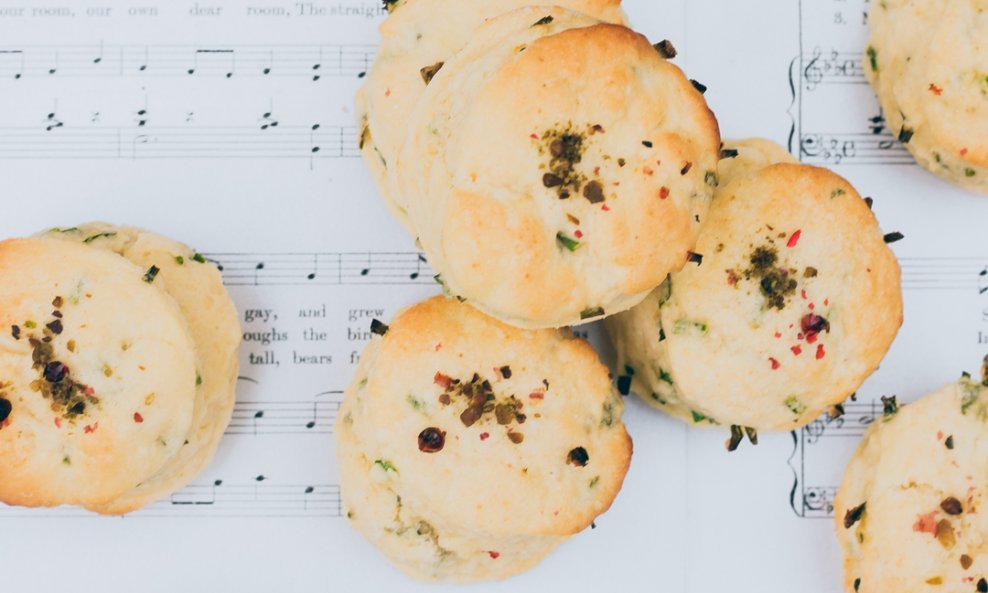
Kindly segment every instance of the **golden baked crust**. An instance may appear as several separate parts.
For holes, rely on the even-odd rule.
[[[106,504],[157,472],[179,451],[190,428],[196,394],[196,350],[186,322],[174,300],[153,283],[147,271],[111,253],[45,238],[7,240],[0,244],[0,347],[0,397],[8,402],[8,413],[0,431],[0,502],[26,506],[74,504],[90,507]]]
[[[395,161],[407,131],[407,118],[426,89],[427,79],[438,72],[442,64],[450,59],[470,41],[474,32],[485,20],[530,4],[530,0],[415,0],[396,7],[380,27],[381,41],[375,61],[355,99],[357,119],[361,126],[361,149],[370,170],[394,215],[409,227],[406,208],[401,199],[387,184],[387,165]],[[609,22],[620,23],[624,21],[619,0],[560,0],[554,4]]]
[[[849,464],[835,501],[836,532],[845,556],[844,589],[849,593],[917,592],[934,590],[973,593],[984,587],[988,576],[988,514],[984,506],[988,501],[988,388],[966,379],[900,408],[894,415],[879,418],[871,425]]]
[[[717,124],[700,94],[675,66],[664,60],[644,37],[616,25],[578,26],[557,10],[530,8],[489,21],[470,44],[433,79],[411,120],[409,136],[393,171],[431,265],[440,272],[447,289],[487,313],[519,327],[554,327],[577,324],[630,308],[685,262],[714,188],[719,141]]]
[[[337,424],[338,455],[345,474],[342,486],[345,509],[356,517],[355,526],[411,574],[424,578],[464,581],[505,577],[527,568],[571,534],[586,528],[595,517],[607,510],[617,494],[630,462],[631,442],[620,420],[623,405],[590,345],[561,330],[526,331],[507,326],[453,300],[435,297],[401,312],[382,338],[374,338],[362,356],[355,380],[346,393]],[[435,545],[411,538],[426,551],[419,559],[401,562],[395,550],[409,546],[384,533],[391,518],[380,520],[380,509],[390,507],[404,526],[425,522],[438,538]],[[442,433],[441,446],[431,447],[422,437]],[[368,478],[381,486],[369,492]],[[502,553],[510,569],[499,565]],[[353,479],[353,472],[363,472],[364,478]]]
[[[188,246],[142,229],[115,226],[103,223],[78,225],[72,231],[48,232],[43,235],[113,251],[146,270],[153,266],[160,269],[155,283],[174,298],[187,322],[199,357],[199,367],[197,371],[197,396],[193,414],[192,427],[181,450],[156,474],[113,502],[95,509],[102,513],[121,514],[139,508],[186,485],[208,465],[229,422],[235,401],[235,390],[239,366],[238,351],[241,335],[237,312],[222,282],[222,278],[217,268]]]
[[[608,318],[604,322],[615,350],[619,380],[627,382],[629,388],[652,406],[684,421],[706,427],[712,426],[711,421],[684,402],[672,377],[665,334],[662,327],[660,306],[668,300],[672,282],[668,279],[641,303],[629,310]],[[780,145],[769,140],[757,138],[739,140],[725,140],[718,168],[719,181],[724,186],[735,180],[774,163],[797,163],[796,159]]]
[[[984,0],[886,0],[874,5],[869,15],[871,35],[865,54],[863,68],[881,103],[889,130],[901,140],[921,165],[948,181],[971,190],[988,194],[988,42],[988,3]]]

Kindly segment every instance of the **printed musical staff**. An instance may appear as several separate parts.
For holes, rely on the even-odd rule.
[[[391,285],[404,284],[427,285],[435,284],[434,274],[423,255],[417,252],[365,252],[361,253],[311,253],[277,254],[221,253],[206,255],[220,266],[225,284],[229,286],[288,285]]]
[[[800,140],[800,157],[803,163],[825,165],[912,165],[915,161],[904,146],[889,134],[885,133],[852,133],[838,134],[816,133],[803,133]]]
[[[336,401],[273,401],[239,402],[235,404],[231,422],[226,431],[226,435],[245,434],[250,435],[273,434],[291,434],[306,433],[321,434],[332,433],[340,402]],[[338,398],[342,396],[342,392],[335,392]]]
[[[269,481],[260,476],[247,482],[239,483],[229,483],[223,480],[216,480],[211,483],[192,484],[164,499],[153,502],[146,507],[125,517],[130,518],[155,518],[206,517],[210,518],[237,517],[271,518],[286,517],[322,517],[335,518],[341,516],[341,502],[339,486],[335,484],[282,484]],[[65,507],[34,509],[0,506],[0,518],[95,518],[94,514],[79,508]]]
[[[117,127],[94,125],[79,127],[63,124],[52,112],[39,128],[27,127],[0,127],[0,159],[160,159],[183,158],[195,159],[218,158],[296,158],[301,159],[356,158],[360,156],[357,128],[352,126],[299,126],[271,124],[236,126],[150,126],[146,118],[138,119],[136,127]],[[57,129],[59,134],[41,134]]]
[[[863,62],[864,56],[862,52],[843,52],[833,49],[826,52],[817,46],[808,57],[804,56],[802,62],[802,75],[806,90],[811,91],[816,90],[820,85],[835,84],[863,84],[867,82],[864,76]]]
[[[376,46],[361,44],[301,45],[240,45],[218,46],[168,45],[117,45],[101,43],[91,45],[29,45],[14,47],[0,47],[0,81],[24,80],[45,76],[75,77],[112,76],[194,77],[230,78],[248,76],[304,77],[316,82],[326,77],[357,76],[367,71],[377,50]]]

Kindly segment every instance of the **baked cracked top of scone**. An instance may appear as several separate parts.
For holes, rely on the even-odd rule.
[[[899,266],[883,235],[868,205],[847,181],[827,170],[797,164],[774,164],[734,180],[718,191],[696,249],[697,257],[683,271],[671,277],[670,297],[660,307],[661,325],[673,382],[692,409],[710,421],[765,430],[789,430],[803,425],[852,394],[879,365],[903,322]]]
[[[848,467],[835,502],[836,531],[845,555],[845,591],[859,593],[946,591],[953,593],[976,593],[988,590],[988,471],[988,388],[966,377],[960,383],[947,386],[874,422],[865,435]]]
[[[563,330],[525,331],[502,324],[455,300],[434,297],[403,311],[390,326],[376,325],[377,337],[363,354],[356,378],[347,393],[339,422],[341,435],[353,427],[367,459],[375,460],[370,470],[438,529],[493,536],[570,535],[587,527],[596,516],[607,510],[619,490],[630,461],[631,442],[621,422],[622,403],[591,346]]]
[[[863,67],[879,98],[890,130],[904,143],[920,164],[952,183],[988,194],[988,0],[884,0],[873,5],[869,15],[871,33]]]
[[[398,188],[404,192],[420,241],[449,292],[504,321],[520,327],[555,327],[582,323],[632,307],[688,258],[718,179],[719,131],[699,89],[642,36],[617,25],[574,26],[559,9],[527,8],[487,22],[474,41],[443,67],[430,84],[410,122],[410,130],[396,169]]]
[[[0,367],[0,502],[28,506],[78,505],[93,506],[109,502],[157,472],[182,447],[191,424],[196,391],[197,354],[188,326],[173,298],[155,286],[156,270],[141,268],[112,253],[45,238],[5,240],[0,247]]]
[[[407,225],[406,207],[400,200],[400,195],[387,187],[387,167],[394,162],[407,131],[408,116],[432,79],[449,59],[470,41],[475,31],[485,20],[531,4],[530,0],[416,0],[403,5],[380,26],[381,40],[373,66],[368,73],[365,85],[359,90],[356,98],[357,114],[360,125],[360,148],[386,200],[398,218]],[[609,22],[624,22],[619,0],[560,0],[554,4]]]
[[[241,333],[236,309],[222,282],[221,274],[215,265],[188,246],[144,229],[100,223],[87,223],[68,228],[51,229],[39,235],[117,253],[144,270],[156,269],[154,285],[174,298],[188,324],[198,357],[196,380],[197,397],[193,410],[192,426],[180,451],[160,471],[114,501],[91,509],[103,513],[122,513],[134,510],[185,485],[207,466],[229,421],[235,400],[236,379],[239,366],[238,351]]]

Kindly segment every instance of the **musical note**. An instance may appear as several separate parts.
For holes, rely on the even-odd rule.
[[[100,41],[98,55],[93,59],[93,63],[96,64],[100,64],[103,60],[103,56],[104,50],[103,45],[103,41]]]
[[[314,81],[320,80],[321,76],[319,72],[322,66],[323,49],[321,46],[318,50],[319,57],[317,62],[312,67],[313,74],[312,79]]]
[[[914,165],[915,161],[902,144],[895,141],[893,137],[886,133],[877,134],[871,132],[867,133],[824,134],[816,133],[804,133],[801,138],[800,151],[801,160],[805,163],[833,165],[842,164],[863,164]]]
[[[55,112],[49,112],[45,120],[46,127],[46,131],[51,131],[55,129],[63,127],[63,122],[58,119]]]
[[[265,112],[259,120],[261,130],[268,130],[266,129],[277,127],[279,122],[271,116],[274,114],[270,111]]]
[[[988,293],[988,266],[987,266],[981,270],[978,275],[978,290],[981,295]]]
[[[24,71],[24,50],[0,50],[0,72],[9,71],[13,73],[13,77],[16,81],[21,78]]]
[[[57,50],[54,55],[53,63],[49,67],[48,71],[48,75],[53,75],[57,72],[58,68],[59,60],[59,53]]]
[[[205,70],[208,74],[217,71],[227,78],[232,78],[236,68],[236,54],[234,49],[196,49],[193,55],[193,66],[187,70],[187,74],[192,75]]]
[[[227,435],[242,435],[299,434],[305,433],[324,434],[332,433],[342,395],[341,391],[326,392],[333,399],[310,401],[270,401],[236,402],[231,420],[226,431]]]

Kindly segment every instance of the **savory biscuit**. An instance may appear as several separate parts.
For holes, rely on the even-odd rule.
[[[238,351],[241,335],[237,312],[223,284],[220,272],[202,256],[187,246],[151,232],[130,227],[118,227],[101,222],[43,233],[44,236],[82,243],[91,247],[107,249],[131,261],[143,269],[154,267],[159,270],[155,284],[174,298],[188,323],[199,359],[197,374],[197,396],[193,414],[192,427],[180,452],[160,471],[120,498],[98,509],[102,513],[123,513],[131,511],[184,486],[208,465],[229,422],[235,401],[235,389],[239,366]]]
[[[631,442],[620,420],[623,405],[591,347],[564,330],[525,331],[504,325],[455,300],[435,297],[401,312],[390,327],[374,325],[381,338],[374,338],[362,355],[356,378],[344,397],[336,430],[344,509],[357,528],[405,572],[422,579],[468,581],[506,577],[529,568],[569,536],[588,527],[595,517],[607,510],[619,491],[631,457]]]
[[[387,168],[396,158],[407,131],[407,119],[433,77],[439,72],[443,65],[470,41],[475,31],[485,20],[531,4],[531,0],[482,0],[462,1],[440,0],[415,0],[393,7],[393,12],[380,27],[381,40],[374,63],[356,97],[356,110],[360,128],[360,148],[380,190],[395,216],[408,226],[406,207],[388,185]],[[608,22],[623,23],[620,0],[557,0],[556,4]]]
[[[988,194],[988,42],[988,3],[984,0],[885,0],[873,6],[869,14],[871,33],[864,59],[863,68],[879,99],[888,126],[921,165],[948,181],[972,190]]]
[[[448,62],[428,87],[410,119],[409,135],[392,170],[426,255],[447,290],[497,318],[520,327],[539,328],[578,324],[631,308],[687,260],[716,184],[720,133],[699,89],[643,37],[619,25],[580,25],[563,9],[524,8],[487,22],[467,47]]]
[[[943,591],[973,593],[988,591],[988,466],[988,388],[966,377],[960,383],[949,385],[872,423],[849,464],[835,501],[836,532],[845,556],[845,591],[852,593]]]
[[[187,323],[174,299],[154,284],[154,273],[112,253],[45,238],[6,240],[0,246],[0,353],[0,502],[26,506],[78,505],[93,508],[108,504],[161,470],[181,449],[192,424],[196,395],[196,349]]]
[[[654,293],[642,310],[606,322],[617,344],[620,367],[627,367],[642,396],[658,405],[669,401],[674,414],[696,423],[732,425],[759,430],[790,430],[806,424],[853,393],[881,362],[902,323],[902,303],[899,266],[867,204],[845,180],[825,169],[781,162],[732,178],[718,190],[696,249],[697,257],[682,272],[671,275],[668,294]]]

